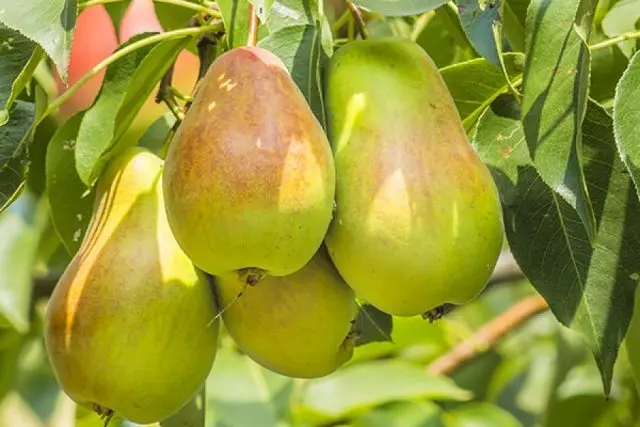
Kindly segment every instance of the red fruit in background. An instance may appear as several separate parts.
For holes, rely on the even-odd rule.
[[[100,62],[109,56],[116,50],[118,43],[115,28],[108,13],[102,4],[85,8],[77,18],[68,71],[68,82],[69,86],[74,84],[84,75]],[[85,84],[68,100],[61,107],[59,113],[59,119],[64,120],[78,112],[87,109],[93,102],[102,84],[104,77],[104,69]],[[54,77],[59,95],[69,87],[63,82],[56,70],[54,70]]]

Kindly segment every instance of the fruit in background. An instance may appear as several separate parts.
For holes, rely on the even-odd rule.
[[[82,10],[77,17],[68,71],[68,82],[69,86],[74,84],[91,69],[114,52],[117,48],[118,44],[116,32],[109,15],[103,5],[95,5]],[[94,76],[66,101],[60,108],[58,115],[59,120],[63,121],[80,111],[84,110],[91,106],[103,82],[105,70]],[[54,68],[54,77],[58,94],[63,92],[68,88]]]
[[[158,19],[152,0],[132,0],[122,18],[119,28],[119,37],[120,43],[124,43],[132,37],[145,32],[165,32]],[[174,69],[172,85],[183,93],[189,95],[196,82],[199,68],[199,61],[197,56],[191,52],[184,50],[177,57]],[[138,140],[144,131],[156,120],[169,111],[165,103],[156,103],[155,98],[158,87],[157,85],[136,117],[127,133],[127,137],[133,140]]]
[[[120,416],[138,423],[148,423],[162,420],[176,412],[198,391],[208,375],[216,355],[219,326],[219,321],[212,322],[217,312],[213,294],[208,282],[180,249],[170,230],[164,210],[161,183],[162,160],[145,150],[134,147],[112,160],[98,182],[96,202],[90,226],[81,246],[58,283],[48,303],[45,321],[46,348],[57,379],[65,392],[76,402],[103,413],[113,410]]]
[[[340,48],[331,59],[327,75],[327,103],[330,137],[335,158],[337,183],[335,216],[326,238],[326,245],[339,273],[358,295],[381,310],[399,316],[417,315],[447,303],[462,304],[476,297],[484,287],[497,262],[503,240],[503,225],[498,193],[491,174],[469,143],[451,96],[433,61],[417,44],[404,39],[388,38],[352,42]]]
[[[291,275],[282,277],[265,277],[257,286],[248,286],[234,274],[218,277],[216,287],[221,307],[228,307],[222,315],[225,326],[241,350],[262,366],[286,376],[302,378],[324,377],[352,358],[355,336],[350,332],[357,313],[357,306],[353,292],[344,282],[331,263],[325,251],[321,249],[305,267]],[[242,296],[235,300],[240,291]]]
[[[168,150],[163,178],[168,218],[176,238],[187,255],[202,269],[214,275],[226,275],[235,271],[246,277],[247,282],[255,282],[265,273],[276,276],[288,275],[300,269],[310,260],[321,245],[332,215],[335,186],[335,172],[329,144],[322,128],[280,59],[269,51],[255,47],[241,47],[229,51],[217,58],[202,81],[195,98]]]

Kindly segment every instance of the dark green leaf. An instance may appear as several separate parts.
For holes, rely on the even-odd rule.
[[[482,402],[478,402],[461,406],[445,414],[446,423],[447,427],[474,427],[481,426],[504,427],[520,427],[522,425],[515,417],[499,407],[489,403]]]
[[[616,95],[614,105],[613,116],[616,140],[620,154],[631,175],[640,196],[640,135],[637,130],[640,125],[640,52],[634,55],[627,69],[618,83],[616,90]]]
[[[274,53],[281,58],[319,121],[324,128],[326,124],[321,81],[321,59],[329,55],[323,49],[321,33],[316,26],[308,25],[297,25],[283,28],[261,40],[257,45]]]
[[[473,128],[480,115],[498,95],[506,92],[508,88],[500,69],[482,57],[465,62],[446,67],[441,70],[441,74],[445,81],[461,116],[466,131],[470,132]],[[515,83],[521,79],[524,66],[524,55],[517,53],[504,54],[504,61],[512,82]]]
[[[28,163],[26,184],[28,189],[37,195],[41,195],[45,190],[46,183],[45,172],[46,153],[49,142],[57,127],[57,121],[51,116],[46,116],[41,120],[36,129],[29,147],[28,154]],[[41,111],[47,106],[47,94],[40,85],[36,85],[34,90],[36,101],[36,115],[41,115]]]
[[[640,18],[640,0],[622,0],[615,3],[604,18],[601,23],[604,34],[611,38],[615,37],[627,32],[635,31],[637,23]],[[628,40],[618,43],[619,49],[629,58],[636,52],[636,40]]]
[[[14,330],[0,327],[0,402],[9,390],[13,387],[13,383],[17,370],[16,368],[24,340],[24,335],[19,333]]]
[[[247,44],[248,38],[249,4],[249,0],[218,0],[217,2],[221,12],[224,25],[227,36],[226,37],[229,49]]]
[[[518,129],[518,121],[490,110],[482,117],[474,142],[482,158],[492,169],[503,194],[511,194],[505,205],[505,224],[510,247],[523,272],[549,303],[554,314],[560,322],[581,334],[592,350],[601,373],[605,391],[609,393],[613,368],[621,341],[625,334],[632,314],[634,293],[640,276],[640,218],[637,214],[640,205],[628,173],[617,155],[613,132],[613,121],[599,105],[590,102],[582,129],[584,137],[583,152],[586,182],[594,204],[597,232],[592,246],[589,242],[585,227],[571,206],[545,185],[532,167],[524,165],[526,158],[519,149],[522,139],[522,129]]]
[[[525,52],[525,39],[524,18],[525,14],[522,15],[523,17],[522,21],[515,11],[511,1],[508,0],[503,3],[503,15],[502,19],[503,23],[503,32],[512,51]]]
[[[372,12],[381,14],[387,16],[406,16],[420,14],[437,8],[448,2],[446,0],[357,0],[353,2],[363,8]]]
[[[27,1],[0,0],[0,21],[8,27],[18,31],[29,39],[33,40],[38,43],[54,62],[62,77],[66,80],[68,65],[70,57],[71,46],[77,13],[77,0],[49,0]]]
[[[154,46],[139,49],[125,56],[108,67],[102,88],[94,105],[86,112],[78,133],[76,145],[76,166],[79,176],[85,184],[92,185],[98,177],[104,165],[116,149],[124,134],[153,89],[181,50],[189,41],[189,37],[167,40]],[[127,44],[148,36],[147,34],[134,37]]]
[[[20,91],[24,88],[25,80],[17,81],[33,54],[36,45],[28,39],[19,33],[0,24],[0,127],[8,120],[8,110]],[[34,70],[26,70],[32,73]]]
[[[359,346],[374,342],[393,342],[391,336],[393,328],[393,320],[392,316],[379,310],[373,306],[368,304],[363,304],[360,309],[356,321],[356,327],[359,334],[355,345]]]
[[[405,402],[388,404],[370,411],[359,417],[353,422],[352,427],[444,427],[441,417],[441,412],[439,407],[435,403],[418,401],[419,402]]]
[[[221,348],[218,352],[211,374],[207,380],[207,406],[216,421],[213,425],[217,427],[238,426],[265,427],[274,427],[278,421],[288,417],[293,388],[293,379],[279,375],[259,366],[248,357],[239,354],[233,350],[226,348]]]
[[[390,402],[407,400],[424,399],[464,401],[470,398],[470,394],[456,386],[450,379],[429,374],[423,367],[398,360],[382,360],[366,362],[344,368],[329,376],[307,383],[302,395],[301,406],[306,418],[325,422],[354,416],[364,412],[373,407]]]
[[[77,174],[75,163],[75,152],[77,135],[84,113],[80,113],[66,121],[53,135],[48,147],[46,159],[46,179],[52,222],[60,238],[68,252],[72,255],[76,253],[80,246],[91,217],[95,192],[88,189]]]
[[[595,236],[596,227],[593,209],[587,189],[579,155],[582,144],[581,124],[584,118],[588,92],[590,57],[588,46],[585,41],[588,37],[592,22],[586,17],[593,15],[580,8],[580,0],[564,0],[559,2],[550,0],[532,0],[527,14],[527,57],[524,75],[524,96],[522,106],[522,117],[527,143],[535,166],[542,179],[576,211],[586,228],[589,240]]]
[[[501,41],[500,6],[499,0],[491,0],[487,1],[479,0],[458,0],[461,22],[467,36],[475,50],[483,57],[496,65],[500,65]]]
[[[0,215],[0,279],[0,325],[9,325],[19,333],[26,333],[29,328],[29,321],[30,301],[32,289],[32,274],[37,252],[40,234],[43,229],[46,216],[42,214],[43,210],[36,197],[26,191],[19,199]]]
[[[29,139],[30,128],[34,119],[34,104],[18,100],[14,104],[9,114],[9,120],[4,126],[0,126],[0,213],[13,201],[18,194],[24,183],[25,164],[27,156],[26,146]]]
[[[614,403],[613,401],[607,399],[603,396],[585,395],[578,395],[567,399],[555,401],[550,405],[546,419],[545,427],[564,427],[567,420],[571,420],[571,424],[587,427],[606,424],[597,423],[598,419],[607,411],[611,409]]]

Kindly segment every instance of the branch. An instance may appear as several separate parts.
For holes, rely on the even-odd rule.
[[[356,5],[349,1],[347,1],[347,5],[355,21],[357,29],[360,34],[362,39],[368,39],[369,35],[362,13]]]
[[[248,35],[247,46],[253,47],[257,45],[258,28],[259,24],[255,9],[253,4],[249,4],[249,31]]]
[[[497,317],[482,326],[470,337],[433,362],[427,367],[427,371],[434,374],[450,374],[466,362],[486,352],[497,344],[506,334],[524,323],[535,315],[548,309],[547,302],[537,293],[522,300]]]

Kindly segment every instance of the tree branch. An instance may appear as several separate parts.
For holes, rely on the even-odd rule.
[[[427,368],[428,372],[436,374],[450,374],[466,362],[493,348],[506,334],[516,328],[535,315],[548,309],[547,302],[537,294],[524,299],[481,327],[470,337],[430,364]]]
[[[362,39],[368,39],[369,35],[365,21],[361,11],[358,6],[347,0],[347,5],[355,21],[357,29],[360,34]]]
[[[249,4],[249,31],[248,35],[247,46],[253,47],[257,45],[258,28],[259,24],[255,9],[253,4]]]

